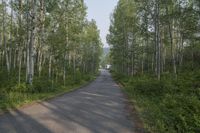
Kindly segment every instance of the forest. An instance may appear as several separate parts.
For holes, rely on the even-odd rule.
[[[0,110],[3,110],[18,106],[25,103],[50,97],[53,95],[68,91],[73,88],[77,87],[93,79],[98,72],[98,69],[100,60],[100,56],[102,52],[102,45],[99,34],[99,31],[94,20],[89,21],[86,17],[87,13],[87,8],[83,0],[1,0],[0,3]]]
[[[107,40],[111,48],[110,58],[112,66],[112,71],[114,78],[120,82],[124,86],[124,90],[128,95],[133,105],[141,117],[145,127],[149,132],[162,133],[195,133],[200,132],[200,59],[200,0],[119,0],[118,4],[115,9],[111,17],[110,33],[107,36]]]

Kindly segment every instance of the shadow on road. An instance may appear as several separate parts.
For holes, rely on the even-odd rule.
[[[43,125],[39,123],[39,121],[33,119],[31,116],[27,115],[21,111],[17,110],[13,111],[15,112],[10,112],[10,113],[5,115],[0,118],[0,133],[53,133],[50,130]]]

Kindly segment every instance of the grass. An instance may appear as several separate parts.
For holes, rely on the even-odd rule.
[[[200,75],[200,71],[194,72],[186,72],[179,75],[177,80],[173,80],[172,76],[168,74],[163,75],[161,81],[158,81],[153,77],[147,75],[131,77],[127,77],[122,75],[114,74],[113,75],[116,80],[122,83],[124,87],[124,91],[128,94],[130,100],[133,104],[138,112],[145,125],[145,127],[149,132],[156,133],[195,133],[200,132]]]
[[[95,76],[85,75],[87,76],[82,76],[82,78],[80,80],[76,81],[72,81],[70,77],[67,79],[66,80],[66,86],[64,86],[60,83],[59,82],[55,83],[52,86],[52,81],[47,80],[45,79],[37,78],[33,84],[33,86],[30,86],[24,83],[18,84],[12,83],[12,81],[8,81],[11,83],[9,85],[6,81],[1,83],[0,90],[0,113],[2,113],[9,110],[17,108],[24,105],[49,99],[63,94],[77,89],[85,85],[90,82],[96,78],[96,74]]]

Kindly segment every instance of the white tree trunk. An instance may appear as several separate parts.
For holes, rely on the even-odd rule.
[[[36,28],[35,26],[36,10],[36,0],[32,0],[31,3],[31,9],[30,18],[31,16],[30,21],[31,22],[30,35],[29,50],[29,67],[28,65],[29,69],[28,78],[28,83],[32,85],[34,73],[34,52],[33,50],[35,42],[35,32]]]

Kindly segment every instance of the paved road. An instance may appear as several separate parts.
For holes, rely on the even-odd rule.
[[[133,133],[133,122],[130,120],[129,113],[125,108],[126,106],[126,100],[120,90],[118,86],[112,79],[110,75],[106,70],[102,70],[101,75],[93,82],[87,86],[75,91],[53,99],[48,101],[32,105],[0,116],[0,133]]]

